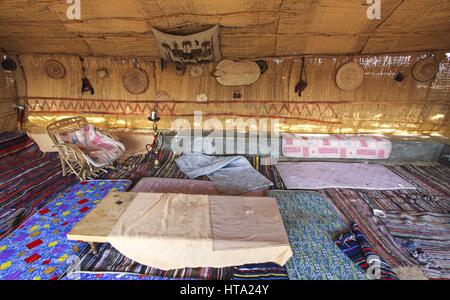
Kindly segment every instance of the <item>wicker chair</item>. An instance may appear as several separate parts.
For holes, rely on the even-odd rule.
[[[74,173],[80,180],[92,179],[104,172],[109,168],[114,168],[114,162],[102,165],[98,165],[96,166],[89,162],[85,154],[81,151],[79,147],[73,144],[61,141],[61,134],[74,132],[82,128],[89,123],[87,121],[84,117],[77,116],[79,117],[74,117],[66,118],[50,124],[46,128],[46,130],[58,151],[62,166],[63,176],[70,172]],[[116,141],[119,139],[115,135],[98,130],[100,132],[104,135]]]

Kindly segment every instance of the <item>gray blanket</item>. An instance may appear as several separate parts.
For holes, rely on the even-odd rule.
[[[176,163],[183,173],[192,179],[205,175],[209,178],[219,192],[229,195],[235,195],[270,187],[273,183],[253,168],[253,167],[244,156],[232,156],[228,157],[218,156],[211,156],[203,154],[191,153],[193,154],[186,154],[176,159]]]

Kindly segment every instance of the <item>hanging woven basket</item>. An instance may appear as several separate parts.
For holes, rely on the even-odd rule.
[[[63,79],[65,76],[66,72],[64,67],[63,64],[58,61],[54,60],[50,60],[45,64],[44,68],[44,72],[49,78],[56,79]]]
[[[336,83],[339,88],[344,91],[350,91],[354,90],[360,86],[364,80],[364,76],[365,76],[363,68],[358,64],[354,62],[350,62],[341,66],[337,72],[336,77]]]
[[[139,68],[134,67],[129,69],[128,69],[125,73],[123,77],[123,84],[126,90],[131,93],[134,94],[140,94],[144,93],[147,89],[149,84],[149,81],[147,75],[145,71]]]
[[[170,96],[167,92],[163,91],[159,91],[159,93],[158,91],[155,97],[155,100],[162,101],[168,101],[170,100]]]
[[[218,63],[214,72],[213,75],[217,79],[218,83],[224,86],[238,86],[251,85],[259,79],[261,74],[261,70],[259,66],[256,62],[250,61],[241,62],[225,59]]]
[[[438,63],[436,61],[434,57],[428,57],[418,61],[413,67],[412,71],[412,75],[415,80],[421,82],[425,82],[430,80],[434,78],[436,75],[439,69]]]

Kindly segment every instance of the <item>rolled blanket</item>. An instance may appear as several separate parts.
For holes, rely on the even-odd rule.
[[[338,239],[335,241],[337,246],[355,263],[363,270],[367,272],[367,276],[371,279],[392,280],[398,280],[397,276],[394,272],[389,264],[388,264],[375,252],[365,236],[359,228],[354,222],[351,222],[351,230],[340,235]],[[375,273],[371,272],[375,271]]]

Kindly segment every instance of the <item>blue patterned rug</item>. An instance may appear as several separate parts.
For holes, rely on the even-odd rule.
[[[62,278],[61,280],[101,280],[124,280],[122,281],[129,280],[190,280],[192,279],[180,278],[172,278],[146,275],[142,274],[124,273],[100,273],[78,272],[73,272]]]
[[[366,279],[365,275],[335,244],[332,237],[334,233],[339,232],[347,228],[347,224],[340,218],[338,214],[323,196],[317,193],[298,191],[292,191],[270,190],[268,196],[276,198],[285,226],[293,253],[293,255],[286,265],[287,272],[290,279],[297,280],[301,279],[312,280],[349,280]]]
[[[70,267],[70,262],[77,258],[80,252],[87,247],[86,243],[68,240],[66,236],[73,226],[79,221],[101,201],[109,191],[126,191],[131,185],[130,180],[96,180],[78,183],[70,188],[67,192],[62,193],[34,214],[17,229],[0,241],[0,279],[18,280],[37,279],[58,279]]]

